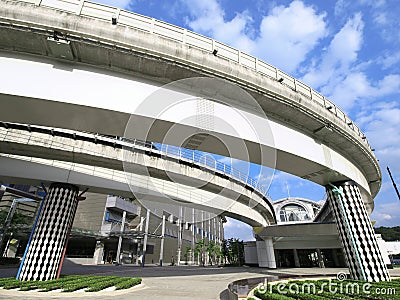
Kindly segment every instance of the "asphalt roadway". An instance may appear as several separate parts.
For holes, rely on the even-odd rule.
[[[335,277],[338,272],[347,272],[347,269],[331,268],[322,269],[318,268],[308,268],[284,269],[270,270],[258,268],[244,267],[209,267],[187,266],[167,266],[163,267],[155,266],[149,266],[143,267],[127,265],[119,266],[110,265],[86,266],[71,264],[63,266],[62,274],[120,275],[118,276],[142,277],[143,281],[141,285],[127,290],[91,293],[83,292],[64,293],[56,292],[46,292],[48,293],[30,291],[26,292],[21,292],[13,290],[6,290],[0,289],[0,299],[14,300],[15,299],[34,300],[45,299],[79,299],[86,298],[91,299],[108,300],[112,297],[118,297],[118,300],[139,299],[153,299],[172,300],[183,299],[187,300],[194,299],[227,299],[227,287],[230,282],[241,279],[259,277],[270,275],[310,276],[310,275],[323,277],[326,276]],[[16,275],[17,268],[0,268],[0,277],[10,277]],[[397,276],[400,276],[400,271],[394,270],[390,271],[397,271]]]

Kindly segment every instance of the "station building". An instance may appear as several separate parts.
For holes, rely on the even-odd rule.
[[[285,198],[273,202],[273,205],[277,219],[277,224],[255,229],[255,233],[256,241],[245,242],[245,260],[246,264],[269,268],[292,267],[346,267],[347,265],[343,249],[337,228],[329,203],[324,200],[317,202],[300,198]],[[377,241],[385,263],[389,268],[391,264],[388,253],[386,243],[379,234],[376,234]]]
[[[227,220],[221,216],[214,216],[208,212],[182,207],[182,210],[190,210],[196,221],[192,223],[181,222],[178,216],[165,214],[163,218],[147,212],[146,208],[137,199],[87,192],[84,200],[79,202],[66,252],[66,259],[79,264],[161,264],[161,258],[164,264],[194,264],[199,262],[193,251],[197,241],[204,239],[208,242],[212,241],[217,245],[221,245],[224,238],[223,224]],[[0,202],[0,211],[11,217],[11,221],[6,232],[1,252],[5,257],[22,257],[40,202],[17,197],[6,193]],[[31,186],[15,186],[15,188],[38,195],[42,194],[41,188]],[[13,225],[12,218],[22,218],[25,220],[17,225]],[[206,264],[211,263],[206,256]]]
[[[223,224],[227,221],[224,216],[212,216],[209,212],[195,210],[195,223],[180,222],[179,216],[167,215],[163,218],[147,212],[146,208],[137,199],[88,192],[78,206],[66,253],[66,259],[74,263],[90,265],[97,264],[160,264],[160,259],[165,264],[199,264],[199,258],[194,256],[194,248],[197,241],[204,239],[221,246],[224,236]],[[339,236],[330,208],[324,200],[317,202],[301,198],[285,198],[273,202],[277,224],[261,228],[254,228],[255,241],[244,242],[245,263],[249,265],[270,268],[299,267],[346,267],[346,262]],[[21,257],[25,249],[31,228],[40,202],[5,194],[0,202],[0,211],[13,213],[12,217],[24,216],[26,223],[14,226],[11,221],[1,250],[4,257]],[[389,254],[396,253],[395,243],[385,242],[380,235],[376,235],[385,263],[390,266]],[[44,195],[40,187],[18,185],[14,188],[38,195]],[[206,257],[206,264],[211,264]],[[181,208],[189,210],[193,208]]]

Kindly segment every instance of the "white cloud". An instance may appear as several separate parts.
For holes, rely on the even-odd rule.
[[[396,93],[400,90],[400,75],[392,74],[387,75],[381,80],[375,83],[371,82],[368,78],[365,73],[362,72],[350,71],[348,75],[343,78],[342,81],[323,88],[327,94],[334,102],[336,104],[343,109],[348,111],[358,102],[366,102],[369,106],[371,103],[371,99],[375,99]]]
[[[371,216],[371,220],[375,220],[377,222],[376,223],[375,227],[379,227],[384,226],[388,227],[397,226],[400,224],[400,200],[395,202],[385,204],[377,205],[374,211]]]
[[[363,29],[364,24],[362,20],[361,14],[357,14],[348,21],[334,37],[329,45],[326,53],[322,56],[317,68],[312,67],[303,78],[304,81],[315,88],[320,88],[331,94],[337,84],[342,83],[349,71],[351,64],[356,61],[358,52],[361,49]]]
[[[338,16],[342,15],[346,10],[348,8],[349,2],[345,0],[338,0],[335,5],[334,10],[335,15]]]
[[[126,8],[131,4],[132,0],[97,0],[93,1],[102,4],[108,5],[113,7]]]
[[[272,9],[271,13],[263,18],[260,28],[260,37],[257,41],[256,54],[261,57],[266,58],[267,61],[289,72],[295,72],[297,68],[305,59],[308,53],[315,47],[319,40],[327,34],[325,19],[326,13],[318,14],[313,7],[304,5],[302,1],[293,1],[288,7],[282,6],[278,6]]]
[[[327,49],[327,51],[321,58],[319,62],[313,64],[303,78],[303,81],[319,90],[341,108],[348,112],[357,104],[362,105],[361,101],[369,102],[373,99],[381,98],[388,95],[394,94],[400,90],[400,75],[396,74],[388,74],[379,81],[375,82],[371,81],[363,69],[369,66],[371,62],[365,63],[358,61],[358,54],[362,48],[364,23],[361,14],[357,13],[350,19],[346,23],[334,37]],[[385,61],[387,65],[394,64],[397,58],[390,58],[387,57],[379,59]]]
[[[240,221],[231,218],[227,218],[227,223],[224,224],[224,233],[225,239],[233,238],[237,238],[244,241],[250,241],[255,240],[253,233],[252,227]]]
[[[393,172],[400,173],[400,167],[398,163],[400,160],[400,131],[397,129],[400,128],[400,106],[398,102],[394,101],[390,102],[376,104],[373,110],[367,109],[361,111],[356,118],[356,122],[363,128],[365,133],[373,147],[376,148],[376,154],[382,166],[386,167],[387,165],[391,166]]]
[[[236,14],[231,20],[226,20],[224,11],[221,7],[217,0],[193,0],[195,1],[181,0],[188,5],[191,16],[186,22],[193,30],[210,36],[218,40],[226,43],[243,51],[249,52],[258,57],[264,59],[268,62],[288,72],[295,72],[298,67],[305,59],[308,53],[315,47],[319,40],[327,34],[325,19],[326,13],[318,14],[316,10],[311,6],[307,6],[301,1],[294,1],[288,6],[277,6],[273,7],[268,15],[263,17],[259,28],[254,27],[253,20],[248,11],[244,11]],[[259,32],[259,36],[255,36],[254,32]]]
[[[225,13],[219,4],[216,0],[202,0],[188,1],[184,0],[188,8],[190,13],[193,18],[187,20],[187,24],[195,31],[208,35],[218,40],[239,48],[245,51],[251,52],[253,47],[253,42],[246,36],[248,25],[253,21],[246,11],[238,14],[231,20],[227,21],[224,20]]]

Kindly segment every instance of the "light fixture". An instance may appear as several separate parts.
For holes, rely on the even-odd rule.
[[[351,121],[346,124],[349,125],[349,126],[353,124]]]
[[[331,106],[327,106],[326,109],[330,110],[330,109],[334,108]]]
[[[48,45],[50,50],[50,55],[56,58],[60,58],[70,60],[74,60],[74,56],[70,43],[71,42],[64,37],[66,36],[60,33],[61,32],[54,31],[53,35],[52,36],[47,38]]]
[[[363,135],[362,140],[366,140],[366,136],[364,136]]]
[[[320,131],[325,128],[325,125],[322,126],[318,128],[313,131],[314,134]]]
[[[333,131],[330,123],[328,123],[318,128],[313,131],[314,134],[324,129],[326,129],[332,132]]]
[[[284,81],[284,77],[283,79],[282,77],[278,79],[278,82],[281,83]]]
[[[218,52],[218,49],[214,49],[212,53],[215,57],[216,56]]]
[[[113,15],[111,21],[112,21],[112,25],[117,25],[117,19],[116,15]]]
[[[54,41],[58,41],[59,39],[59,35],[61,34],[57,31],[54,31],[53,33],[53,37]]]

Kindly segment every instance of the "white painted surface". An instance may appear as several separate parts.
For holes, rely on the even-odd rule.
[[[389,255],[394,254],[389,250],[391,250],[388,246],[388,242],[386,242],[382,239],[381,234],[375,234],[377,240],[378,246],[382,256],[383,260],[386,265],[390,265],[391,263],[389,256]]]
[[[74,127],[74,119],[51,107],[51,102],[57,102],[80,105],[76,108],[85,106],[132,114],[170,122],[175,125],[174,130],[188,126],[192,128],[197,128],[195,115],[196,101],[187,99],[193,97],[182,93],[171,92],[174,96],[165,100],[169,103],[162,103],[160,107],[168,107],[160,112],[157,103],[149,108],[139,107],[143,100],[158,88],[157,84],[110,72],[74,64],[59,69],[50,61],[19,58],[9,55],[0,58],[0,80],[2,84],[0,88],[0,99],[12,95],[35,98],[27,101],[36,101],[33,99],[43,99],[48,101],[48,113],[58,117],[54,127]],[[243,145],[243,140],[250,141],[261,145],[266,150],[271,147],[277,150],[277,161],[276,168],[290,172],[285,165],[289,162],[279,158],[282,155],[289,154],[293,155],[293,174],[301,176],[324,169],[332,170],[322,178],[315,177],[319,184],[327,184],[330,179],[334,180],[340,174],[355,181],[369,194],[370,189],[367,180],[357,166],[340,154],[327,146],[297,130],[275,121],[266,119],[246,111],[220,104],[214,102],[215,110],[221,118],[216,117],[214,133],[223,139],[232,138],[239,145]],[[271,128],[272,136],[261,134],[262,128]],[[107,129],[99,123],[97,128],[100,133]],[[274,162],[264,161],[265,165],[275,167]],[[253,157],[237,157],[252,161]],[[21,122],[16,113],[15,122]],[[88,114],[85,121],[91,121]],[[207,149],[212,153],[215,149]]]
[[[272,269],[276,268],[276,263],[274,251],[273,240],[271,239],[266,239],[262,241],[256,241],[257,254],[259,267],[261,267],[272,268]]]

